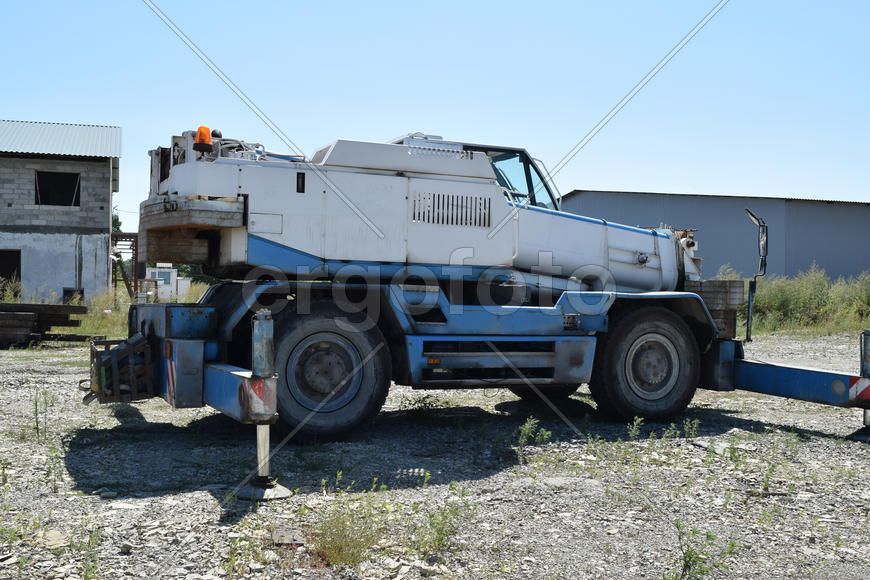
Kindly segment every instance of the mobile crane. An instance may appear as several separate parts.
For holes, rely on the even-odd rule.
[[[140,207],[139,260],[197,264],[224,281],[210,288],[196,304],[138,304],[130,307],[128,341],[92,356],[92,391],[102,401],[161,396],[175,408],[210,405],[243,422],[268,423],[276,417],[305,435],[332,438],[353,433],[379,413],[391,382],[426,389],[507,387],[523,398],[545,397],[557,404],[586,382],[601,412],[623,418],[669,419],[685,410],[698,386],[720,390],[741,389],[865,410],[864,423],[870,425],[870,330],[862,335],[861,377],[747,361],[736,335],[736,312],[743,302],[743,282],[702,281],[694,231],[667,227],[640,228],[562,212],[546,170],[523,149],[452,141],[415,132],[386,143],[337,140],[308,158],[271,152],[259,144],[224,137],[204,126],[172,138],[170,146],[151,150],[150,192]],[[760,274],[764,273],[767,227],[753,216],[759,227]]]

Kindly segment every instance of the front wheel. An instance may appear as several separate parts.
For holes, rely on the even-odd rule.
[[[290,428],[307,437],[331,439],[348,433],[371,421],[384,404],[389,385],[391,370],[389,351],[383,336],[376,326],[353,320],[330,303],[314,303],[310,314],[296,315],[281,323],[282,333],[276,347],[276,370],[278,377],[278,410],[281,420]]]
[[[595,358],[591,391],[599,406],[606,414],[615,414],[629,420],[637,416],[652,420],[669,420],[682,412],[692,399],[698,383],[700,368],[700,354],[692,332],[684,321],[671,311],[658,307],[647,307],[632,311],[617,321],[613,329],[599,343],[600,350]]]

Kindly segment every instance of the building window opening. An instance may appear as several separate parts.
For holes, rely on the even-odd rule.
[[[48,172],[36,171],[36,204],[41,205],[80,206],[80,173]]]

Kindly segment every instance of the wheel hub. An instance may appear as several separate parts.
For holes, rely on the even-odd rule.
[[[320,412],[329,412],[342,408],[352,400],[358,391],[362,380],[361,357],[353,344],[341,335],[328,332],[322,332],[313,335],[298,343],[288,359],[285,372],[288,387],[293,397],[304,407],[310,410]]]
[[[637,338],[631,346],[626,357],[626,376],[630,387],[635,394],[644,399],[651,400],[662,398],[668,394],[677,382],[678,374],[679,359],[676,349],[671,341],[666,337],[657,333],[648,333]]]
[[[318,348],[324,349],[314,353],[306,359],[302,368],[302,377],[309,388],[317,393],[327,394],[333,391],[341,382],[343,378],[347,373],[342,357],[331,351],[327,343],[319,343]]]

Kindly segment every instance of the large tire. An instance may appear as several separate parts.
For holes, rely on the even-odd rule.
[[[383,336],[377,327],[363,320],[354,319],[328,302],[313,303],[310,314],[291,316],[279,323],[280,338],[277,343],[275,368],[278,376],[278,412],[283,423],[307,438],[334,439],[358,429],[373,419],[384,404],[390,382],[391,370],[389,351]]]
[[[555,403],[568,399],[579,387],[579,385],[541,385],[537,387],[543,395]],[[515,385],[508,388],[512,393],[528,403],[535,404],[544,404],[541,398],[531,387],[524,385]]]
[[[630,420],[637,416],[656,421],[670,420],[685,409],[693,397],[699,380],[700,354],[692,332],[684,321],[671,311],[658,307],[644,307],[630,312],[614,321],[614,326],[598,344],[590,390],[602,414]]]

